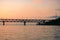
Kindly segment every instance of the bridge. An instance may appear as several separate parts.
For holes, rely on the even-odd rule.
[[[4,23],[3,24],[4,26],[6,22],[23,22],[24,24],[25,26],[27,22],[32,22],[39,23],[43,24],[51,20],[47,20],[39,19],[0,19],[0,22]]]

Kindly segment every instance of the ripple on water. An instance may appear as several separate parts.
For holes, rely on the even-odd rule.
[[[4,26],[0,26],[0,40],[59,40],[60,36],[57,35],[60,35],[60,31],[59,33],[60,29],[59,31],[60,28],[57,26],[38,26],[34,25],[36,26],[32,26],[28,25],[30,26],[26,26],[20,25],[22,26],[18,25],[14,25],[16,26],[11,25],[8,25]]]

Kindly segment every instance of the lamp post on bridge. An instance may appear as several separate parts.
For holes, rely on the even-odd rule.
[[[58,11],[60,11],[60,9],[55,9],[57,10],[56,17],[57,19],[58,17]]]

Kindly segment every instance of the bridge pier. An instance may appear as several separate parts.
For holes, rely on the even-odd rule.
[[[26,21],[24,21],[24,25],[26,25]]]
[[[5,21],[1,21],[3,22],[3,25],[5,25]]]

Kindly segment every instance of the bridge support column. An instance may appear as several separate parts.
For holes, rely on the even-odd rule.
[[[24,21],[24,25],[26,25],[26,21]]]
[[[5,21],[3,21],[3,25],[5,25]]]

